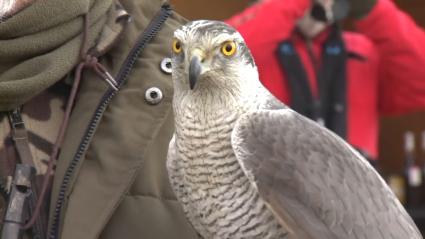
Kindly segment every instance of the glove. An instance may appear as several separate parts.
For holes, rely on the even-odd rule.
[[[358,19],[362,18],[368,15],[375,5],[377,1],[378,0],[349,0],[350,8],[349,16],[353,18]],[[335,0],[338,1],[342,1],[340,0]]]

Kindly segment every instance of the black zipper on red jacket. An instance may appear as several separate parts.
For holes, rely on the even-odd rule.
[[[59,195],[54,210],[51,229],[49,233],[49,239],[55,239],[59,238],[59,233],[60,221],[65,199],[65,195],[69,187],[70,181],[78,164],[80,163],[83,155],[86,150],[98,124],[111,100],[117,91],[113,88],[109,88],[98,105],[95,112],[90,121],[78,149],[66,171],[62,182],[59,189]],[[172,13],[172,10],[169,5],[164,5],[159,12],[153,19],[138,39],[135,45],[131,50],[119,72],[116,78],[118,85],[118,90],[125,83],[132,69],[137,58],[145,47],[159,31],[164,23]]]

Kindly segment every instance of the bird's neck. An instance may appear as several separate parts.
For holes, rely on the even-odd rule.
[[[176,118],[192,119],[200,124],[208,123],[212,119],[214,119],[218,116],[225,118],[231,116],[238,116],[246,112],[249,104],[243,102],[247,101],[239,95],[229,93],[225,95],[212,92],[194,92],[181,97],[176,97],[174,101],[174,113]]]
[[[252,68],[243,73],[238,74],[237,78],[220,79],[216,76],[209,78],[200,79],[198,83],[193,90],[190,90],[187,85],[180,84],[180,81],[176,81],[174,94],[173,105],[177,128],[185,126],[185,121],[192,121],[193,125],[202,127],[210,125],[214,125],[221,124],[220,119],[222,119],[224,124],[229,123],[227,119],[236,119],[243,114],[256,107],[258,103],[257,99],[258,94],[264,89],[258,78],[258,74],[255,68]],[[180,120],[181,125],[178,124]]]

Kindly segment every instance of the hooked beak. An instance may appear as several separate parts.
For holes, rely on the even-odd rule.
[[[190,89],[193,90],[197,81],[198,81],[199,77],[200,76],[202,71],[202,67],[201,62],[203,61],[204,57],[204,53],[200,50],[196,49],[193,53],[191,59],[190,58],[189,73],[189,79]]]

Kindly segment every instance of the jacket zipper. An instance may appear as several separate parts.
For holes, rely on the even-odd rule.
[[[74,173],[76,167],[81,162],[82,156],[87,149],[88,145],[103,114],[117,90],[113,88],[109,88],[107,92],[105,93],[94,114],[85,133],[77,151],[73,159],[67,169],[64,177],[59,189],[59,195],[54,210],[51,229],[49,235],[49,239],[54,239],[58,238],[60,221],[64,202],[65,202],[65,193],[67,192],[71,178]],[[120,89],[127,79],[133,67],[136,60],[149,41],[158,33],[164,23],[172,13],[172,8],[168,5],[164,5],[159,12],[153,19],[138,39],[135,45],[131,50],[119,72],[116,78],[117,79],[118,89]]]

